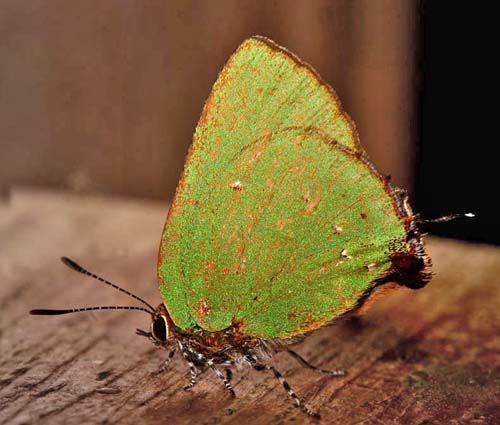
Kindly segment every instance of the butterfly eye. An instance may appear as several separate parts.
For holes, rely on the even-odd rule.
[[[153,337],[159,341],[163,342],[167,341],[168,337],[168,329],[166,317],[162,315],[156,317],[153,321],[151,325],[151,329]]]

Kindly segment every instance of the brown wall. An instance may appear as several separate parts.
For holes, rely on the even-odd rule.
[[[218,72],[230,54],[244,38],[254,34],[266,35],[293,51],[316,68],[336,89],[346,109],[357,123],[363,144],[380,170],[391,175],[398,184],[412,188],[414,147],[417,136],[415,125],[417,76],[416,63],[420,2],[395,0],[194,1],[126,0],[0,0],[0,190],[18,184],[42,185],[167,199],[174,191],[199,113]]]

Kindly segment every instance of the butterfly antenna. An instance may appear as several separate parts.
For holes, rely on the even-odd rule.
[[[139,301],[148,307],[151,310],[147,312],[154,314],[155,310],[152,305],[148,303],[148,302],[127,290],[124,289],[115,284],[87,270],[74,261],[66,257],[61,257],[61,260],[65,265],[73,270],[93,278],[114,288],[122,292]],[[52,310],[55,311],[67,311],[65,310]],[[54,313],[57,314],[67,314],[65,313]],[[90,309],[99,309],[93,307]],[[110,309],[110,307],[106,307],[106,309]],[[138,307],[132,309],[140,309]],[[41,314],[46,314],[44,313],[38,313]],[[104,307],[101,308],[104,309]]]
[[[150,310],[143,307],[135,306],[95,306],[93,307],[89,307],[66,309],[35,309],[30,311],[30,315],[60,315],[72,313],[82,312],[96,310],[135,310],[147,312],[148,314],[152,314]]]
[[[473,213],[465,213],[461,214],[453,214],[440,217],[432,219],[421,219],[420,221],[423,223],[442,223],[451,221],[456,219],[463,218],[473,218],[477,216]]]

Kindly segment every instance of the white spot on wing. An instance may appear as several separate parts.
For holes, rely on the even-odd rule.
[[[343,249],[341,253],[341,256],[344,258],[348,259],[352,259],[352,256],[348,255],[347,250],[345,249]]]
[[[240,180],[236,180],[230,184],[230,187],[235,190],[242,190],[242,184]]]
[[[366,264],[365,267],[366,267],[368,271],[373,271],[375,269],[376,265],[375,263],[368,263],[370,264]]]

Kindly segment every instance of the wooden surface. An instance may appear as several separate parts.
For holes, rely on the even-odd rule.
[[[10,201],[0,204],[0,307],[1,311],[0,424],[115,424],[270,424],[314,422],[292,406],[285,393],[273,377],[246,369],[235,373],[233,381],[238,398],[232,400],[210,373],[203,374],[191,393],[182,389],[188,380],[188,369],[177,356],[168,372],[160,376],[156,373],[166,354],[134,334],[135,327],[147,327],[150,319],[140,312],[107,312],[54,317],[31,317],[26,312],[35,307],[49,308],[130,303],[124,295],[65,268],[57,259],[63,254],[72,257],[91,269],[128,288],[156,304],[160,301],[155,281],[156,252],[167,206],[163,204],[100,198],[84,198],[61,194],[17,190]],[[271,360],[310,406],[320,410],[325,424],[500,424],[499,397],[499,308],[500,248],[430,238],[429,249],[434,260],[436,277],[425,289],[415,292],[404,290],[381,299],[362,319],[322,329],[297,346],[296,350],[321,367],[344,367],[350,372],[346,378],[325,377],[300,367],[283,352]]]

